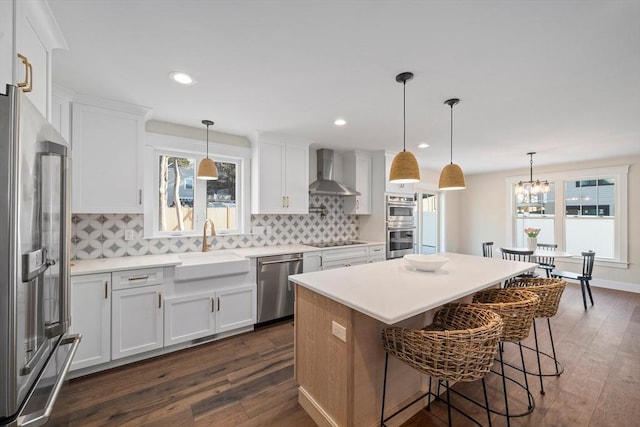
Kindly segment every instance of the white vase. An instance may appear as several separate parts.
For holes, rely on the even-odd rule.
[[[530,251],[535,251],[537,248],[537,237],[528,237],[527,240],[527,249]]]

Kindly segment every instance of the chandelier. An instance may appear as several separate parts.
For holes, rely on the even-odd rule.
[[[531,195],[535,195],[540,194],[549,193],[551,189],[551,185],[547,180],[541,181],[539,179],[534,181],[533,178],[533,156],[537,152],[530,152],[526,154],[530,156],[530,177],[529,181],[520,181],[515,187],[515,195],[522,195],[526,199],[531,199]]]

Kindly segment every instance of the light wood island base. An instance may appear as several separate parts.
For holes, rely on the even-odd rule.
[[[384,352],[381,336],[382,329],[388,325],[301,286],[296,284],[295,327],[295,378],[298,385],[298,399],[300,404],[319,426],[379,426],[384,372]],[[426,391],[427,381],[417,372],[392,357],[389,361],[389,369],[385,412],[389,414]],[[400,322],[398,326],[418,328],[430,323],[432,315],[430,311]],[[400,425],[426,405],[426,400],[421,400],[394,419],[389,425]],[[346,329],[345,341],[332,333],[333,321]]]

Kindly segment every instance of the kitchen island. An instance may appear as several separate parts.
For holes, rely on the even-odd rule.
[[[479,290],[490,287],[533,268],[536,264],[450,253],[440,253],[451,260],[436,272],[422,272],[408,267],[402,259],[338,269],[295,275],[288,278],[296,284],[295,323],[295,375],[298,386],[298,398],[300,403],[319,426],[373,426],[379,423],[383,380],[384,354],[381,337],[382,328],[391,325],[415,328],[420,328],[431,322],[432,310],[444,304],[464,299]],[[425,392],[427,382],[414,370],[392,358],[389,365],[386,407],[390,413]],[[425,402],[418,402],[413,407],[394,419],[394,424],[403,422],[424,406]]]

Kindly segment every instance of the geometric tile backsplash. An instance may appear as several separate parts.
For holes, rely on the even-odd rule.
[[[72,214],[72,236],[71,255],[72,259],[89,259],[187,252],[196,252],[201,250],[202,240],[201,236],[193,237],[143,239],[143,214]],[[251,215],[250,227],[271,227],[271,234],[267,235],[246,234],[218,235],[213,238],[213,249],[228,249],[296,243],[324,242],[338,240],[354,240],[359,237],[358,216],[343,214],[343,198],[338,196],[310,195],[310,206],[325,206],[324,213],[316,212],[305,215]],[[133,230],[134,238],[128,241],[124,240],[125,230]]]

